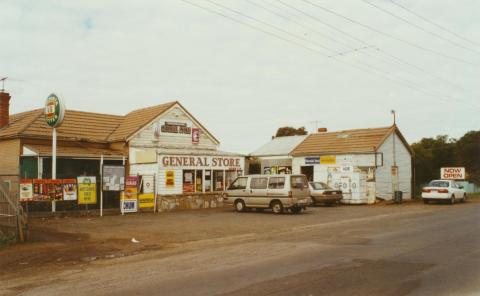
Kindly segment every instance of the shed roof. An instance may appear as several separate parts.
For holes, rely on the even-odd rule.
[[[333,132],[316,133],[310,135],[292,151],[292,155],[297,156],[319,155],[324,154],[374,153],[383,143],[392,132],[395,132],[400,138],[409,151],[411,150],[408,144],[396,126],[395,125],[388,127],[360,129],[345,130]]]
[[[66,146],[62,146],[58,145],[57,148],[57,157],[76,157],[99,158],[102,156],[106,158],[122,158],[127,156],[124,152],[111,149],[105,148],[94,147],[86,145]],[[52,147],[49,145],[27,144],[24,147],[33,152],[39,156],[52,156]]]
[[[294,148],[302,142],[307,136],[305,135],[298,135],[294,136],[276,137],[256,150],[249,155],[259,157],[265,156],[263,157],[270,156],[283,156],[290,155]]]

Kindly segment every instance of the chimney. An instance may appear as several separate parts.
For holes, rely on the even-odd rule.
[[[0,92],[0,129],[8,125],[9,123],[9,102],[11,97],[8,93],[1,91]]]
[[[327,132],[327,128],[318,128],[317,132],[320,133]]]

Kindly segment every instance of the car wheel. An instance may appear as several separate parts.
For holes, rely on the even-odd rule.
[[[293,207],[292,209],[291,207],[291,212],[294,214],[299,214],[301,212],[302,208],[298,207]]]
[[[243,201],[241,200],[237,200],[235,203],[235,208],[237,212],[241,212],[245,211],[245,205]]]
[[[272,201],[271,207],[274,214],[281,214],[283,211],[283,205],[278,201],[274,201],[273,203]]]
[[[455,197],[456,196],[452,195],[450,200],[450,204],[452,205],[455,204]]]
[[[423,199],[424,204],[428,204],[429,202],[427,199]]]

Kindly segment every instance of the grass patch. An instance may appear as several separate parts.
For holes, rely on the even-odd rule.
[[[480,192],[476,192],[478,193],[467,193],[467,198],[480,198]]]
[[[5,235],[0,232],[0,249],[6,247],[15,243],[16,243],[16,239],[15,235]]]

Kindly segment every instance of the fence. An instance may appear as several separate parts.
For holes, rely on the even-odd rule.
[[[4,181],[2,177],[0,177],[0,237],[3,236],[7,238],[11,237],[15,237],[16,241],[25,241],[27,236],[28,219],[21,206],[15,193],[6,186]]]

